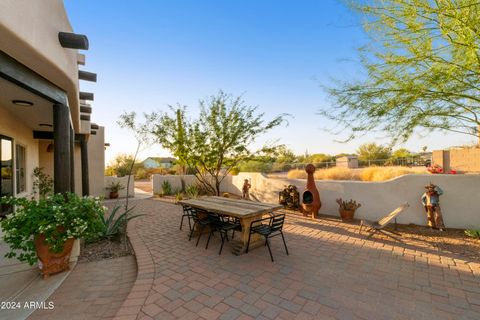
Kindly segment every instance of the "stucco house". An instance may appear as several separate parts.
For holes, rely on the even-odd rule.
[[[167,157],[148,157],[142,162],[145,169],[146,168],[171,168],[176,160],[175,158]]]
[[[85,65],[87,59],[78,50],[88,50],[89,43],[86,36],[74,33],[61,0],[38,1],[20,0],[1,0],[0,5],[0,153],[1,167],[0,184],[1,196],[9,195],[24,196],[32,194],[32,174],[35,167],[43,167],[45,172],[54,178],[54,192],[66,192],[71,191],[81,195],[104,195],[104,128],[91,122],[92,107],[86,102],[94,99],[93,93],[80,92],[80,80],[96,82],[96,74],[79,69],[79,65]]]

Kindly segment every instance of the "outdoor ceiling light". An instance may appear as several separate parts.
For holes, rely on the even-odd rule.
[[[12,103],[17,105],[24,106],[33,106],[34,104],[32,102],[24,100],[12,100]]]
[[[42,127],[53,127],[53,125],[45,123],[40,123],[39,126]]]

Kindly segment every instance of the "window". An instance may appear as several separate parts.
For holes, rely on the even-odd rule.
[[[16,154],[15,152],[16,158],[16,193],[18,194],[26,191],[26,167],[25,169],[26,164],[25,147],[20,145],[16,145]]]
[[[13,146],[12,139],[8,137],[0,135],[0,197],[5,196],[13,196]],[[11,212],[11,207],[7,205],[1,205],[0,210],[0,216],[3,216],[10,212]]]

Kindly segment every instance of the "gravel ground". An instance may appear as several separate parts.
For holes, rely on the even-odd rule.
[[[106,259],[111,259],[130,255],[134,254],[133,253],[127,239],[127,244],[125,247],[125,243],[122,238],[121,241],[109,240],[103,240],[98,242],[86,244],[81,248],[81,252],[79,258],[79,262],[87,262],[98,261]]]

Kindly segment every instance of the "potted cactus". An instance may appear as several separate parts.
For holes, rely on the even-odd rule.
[[[362,205],[351,199],[352,200],[346,201],[342,200],[342,198],[339,198],[335,200],[339,205],[339,211],[342,221],[349,221],[353,219],[356,209],[357,209]]]

